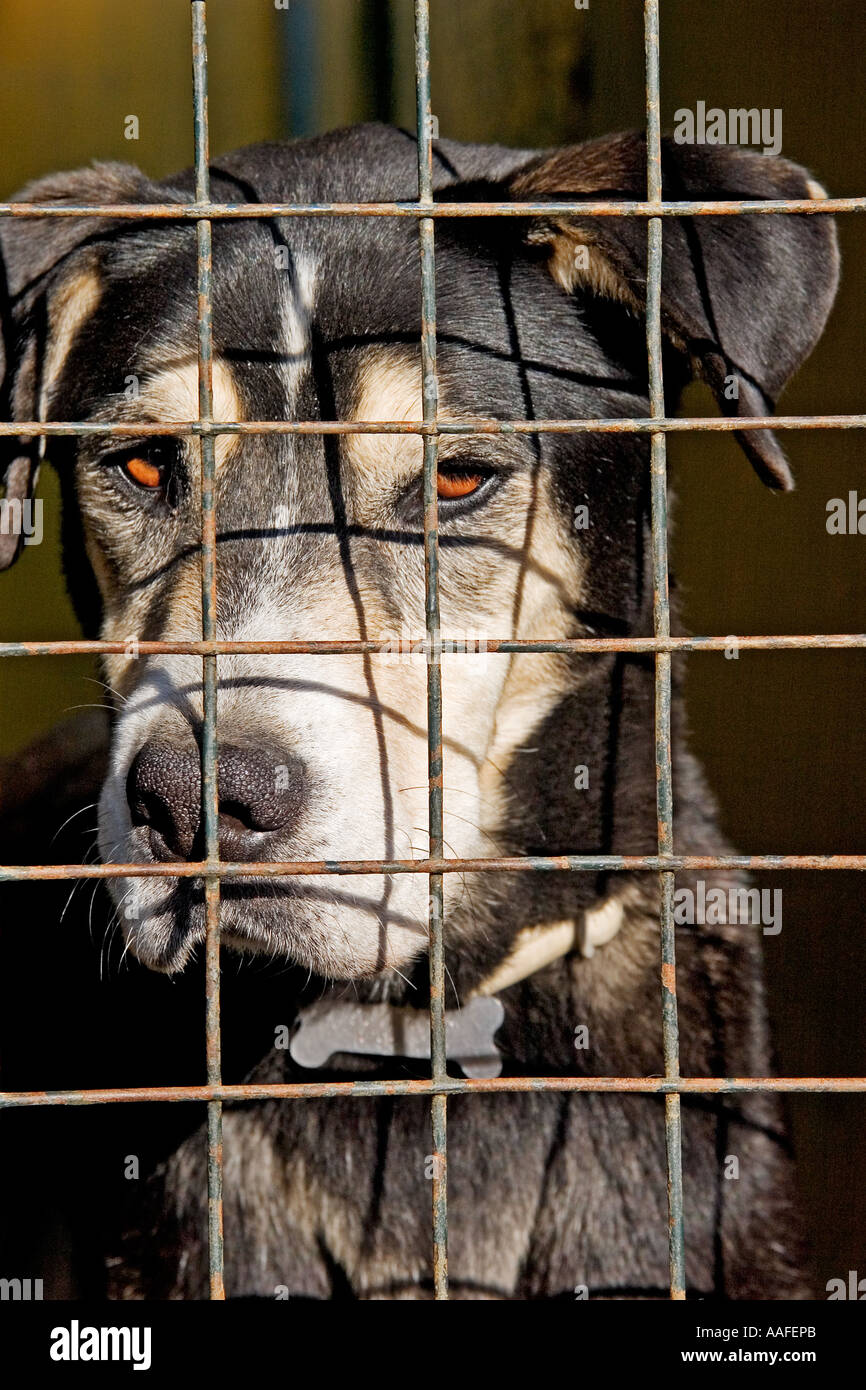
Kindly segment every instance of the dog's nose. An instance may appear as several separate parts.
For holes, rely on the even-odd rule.
[[[268,858],[268,842],[278,832],[287,833],[298,820],[304,801],[307,774],[301,759],[270,746],[247,747],[219,746],[219,850],[221,859],[241,861]],[[195,747],[166,742],[150,742],[141,749],[132,763],[127,780],[127,798],[134,825],[149,827],[152,850],[158,860],[196,859],[204,856],[202,820],[200,755]]]
[[[128,773],[126,791],[133,825],[149,827],[151,846],[157,858],[162,860],[191,859],[198,839],[201,816],[201,775],[198,751],[170,743],[153,742],[144,745],[135,758]]]
[[[289,832],[298,820],[303,807],[307,782],[305,765],[300,758],[276,747],[258,746],[254,748],[227,745],[219,749],[218,777],[219,791],[219,847],[221,859],[238,861],[266,857],[268,837]]]

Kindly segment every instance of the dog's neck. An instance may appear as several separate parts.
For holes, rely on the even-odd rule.
[[[653,854],[657,846],[653,741],[654,696],[652,659],[622,656],[589,658],[589,675],[577,668],[580,680],[516,752],[506,768],[505,811],[492,836],[502,854],[525,856]],[[469,876],[464,894],[446,913],[449,967],[459,998],[483,989],[486,981],[508,975],[516,961],[557,939],[548,924],[576,923],[591,948],[595,930],[605,933],[612,902],[619,896],[623,876],[583,871],[502,873]],[[564,927],[558,933],[570,951],[575,941]],[[585,767],[587,776],[576,778],[576,765]],[[412,982],[423,991],[422,980]]]
[[[445,1012],[446,1055],[458,1063],[467,1076],[490,1077],[499,1075],[503,1062],[494,1037],[505,1019],[505,1008],[498,995],[557,962],[576,949],[586,958],[613,939],[623,923],[624,903],[618,895],[582,915],[579,921],[571,920],[530,927],[519,933],[508,956],[463,1000],[460,1008]],[[324,998],[301,1009],[290,1047],[292,1059],[303,1068],[320,1068],[337,1056],[425,1058],[429,1058],[431,1037],[428,1010],[383,1002],[361,1002],[356,999]]]
[[[473,990],[473,996],[493,996],[529,977],[577,949],[584,958],[591,958],[597,948],[606,944],[616,936],[622,926],[624,911],[622,898],[612,897],[587,911],[578,919],[524,928],[516,938],[511,953]]]

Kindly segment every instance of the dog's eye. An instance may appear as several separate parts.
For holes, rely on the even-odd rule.
[[[456,500],[468,497],[476,492],[489,475],[476,468],[469,467],[449,468],[440,465],[438,472],[438,495],[441,500]]]
[[[144,439],[121,450],[114,450],[98,458],[98,465],[115,480],[130,501],[130,492],[137,494],[135,504],[160,511],[167,508],[173,515],[177,510],[185,490],[182,444],[178,439],[167,435],[150,439]]]
[[[164,487],[168,472],[168,466],[165,460],[145,454],[137,454],[125,460],[122,466],[125,473],[133,482],[144,489],[151,491],[158,490]]]
[[[104,457],[102,464],[118,473],[139,492],[151,498],[166,501],[173,511],[178,501],[181,480],[180,461],[181,455],[178,441],[167,437],[151,440],[144,440],[121,451],[113,452]]]

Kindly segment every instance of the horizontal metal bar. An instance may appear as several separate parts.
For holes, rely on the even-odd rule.
[[[378,435],[464,436],[549,434],[735,432],[769,429],[787,431],[866,429],[866,414],[827,414],[822,415],[743,417],[623,417],[587,419],[505,420],[483,418],[455,421],[276,421],[224,422],[212,421],[142,422],[42,422],[34,421],[0,422],[0,436],[31,437],[115,436],[140,439],[144,433],[150,436],[339,435],[371,434]]]
[[[192,878],[210,875],[228,879],[249,877],[268,878],[296,876],[345,876],[487,872],[656,872],[710,870],[866,870],[866,855],[670,855],[650,854],[631,856],[605,855],[574,855],[388,860],[350,860],[218,862],[203,861],[154,863],[0,865],[0,881],[141,878]]]
[[[556,638],[531,640],[486,638],[482,635],[464,640],[443,635],[437,645],[424,638],[408,640],[396,633],[392,639],[298,640],[139,640],[131,636],[123,640],[80,639],[58,640],[34,640],[0,643],[0,657],[126,654],[134,658],[155,655],[330,655],[381,653],[394,657],[426,654],[435,649],[446,654],[473,656],[501,653],[545,654],[658,653],[722,652],[735,647],[741,650],[816,650],[861,649],[866,647],[866,634],[835,634],[771,635],[603,637]]]
[[[677,217],[794,214],[824,215],[866,211],[866,196],[818,199],[685,201],[607,200],[565,200],[532,202],[440,202],[430,205],[414,201],[385,202],[279,203],[116,203],[112,204],[50,203],[0,203],[0,217],[31,219],[46,217],[96,217],[125,220],[254,220],[296,217],[353,217],[464,218],[493,217],[606,216],[648,218],[667,216]]]
[[[378,1080],[347,1082],[320,1081],[291,1083],[140,1087],[54,1091],[0,1092],[0,1108],[91,1105],[122,1103],[295,1100],[329,1098],[422,1097],[440,1094],[539,1093],[602,1093],[718,1095],[761,1092],[778,1093],[866,1093],[866,1077],[588,1077],[584,1076],[562,1077],[513,1076],[509,1077]]]

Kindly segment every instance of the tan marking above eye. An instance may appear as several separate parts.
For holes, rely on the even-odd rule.
[[[440,466],[437,479],[438,498],[445,500],[459,499],[472,495],[480,486],[484,479],[482,473],[472,473],[463,471],[449,470]]]
[[[422,384],[420,364],[415,356],[387,349],[368,349],[359,368],[355,392],[348,418],[373,422],[418,421],[423,418]],[[399,487],[420,487],[420,473],[422,465],[422,441],[418,435],[348,434],[344,446],[368,498],[377,499]],[[450,453],[447,439],[440,443],[438,492],[441,500],[454,501],[471,496],[486,480],[492,470],[482,463],[477,466],[460,441],[453,441]],[[457,413],[440,397],[440,419],[452,421],[474,417]]]
[[[130,420],[166,423],[194,420],[199,416],[197,358],[192,357],[169,368],[147,372],[143,367],[140,393],[138,398],[114,397],[104,418],[111,420],[117,418],[116,412]],[[216,422],[241,421],[245,418],[242,403],[237,391],[231,369],[221,358],[215,356],[213,364],[213,418]],[[238,449],[242,442],[240,435],[218,435],[215,444],[217,468],[221,469],[225,461]]]
[[[160,487],[164,480],[164,470],[163,466],[152,462],[144,457],[135,456],[124,463],[124,470],[130,478],[140,486],[152,490]]]
[[[40,403],[41,419],[52,418],[47,412],[52,389],[60,376],[65,362],[83,324],[95,311],[100,301],[102,289],[100,278],[94,266],[85,266],[76,273],[69,275],[52,294],[49,303],[50,334],[47,342]]]

